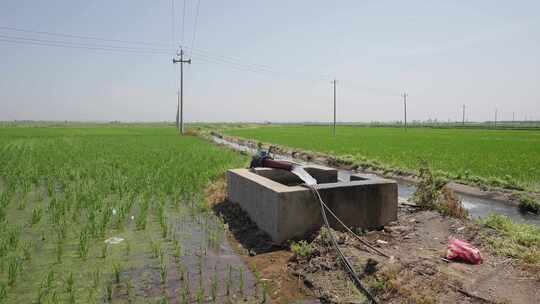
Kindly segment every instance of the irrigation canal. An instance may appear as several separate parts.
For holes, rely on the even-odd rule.
[[[481,197],[462,192],[454,191],[462,202],[464,207],[469,213],[472,219],[481,219],[492,213],[502,214],[508,217],[517,223],[523,223],[532,224],[540,227],[540,216],[529,212],[522,212],[516,205],[509,202]],[[227,140],[213,135],[212,139],[215,143],[225,145],[235,150],[244,152],[252,155],[257,152],[256,149],[233,142]],[[401,200],[406,200],[410,198],[416,190],[416,186],[412,183],[400,180],[395,180],[398,184],[398,195]],[[372,174],[359,171],[352,171],[339,169],[338,174],[338,178],[342,180],[348,180],[348,176],[353,173],[358,173],[368,175]],[[274,158],[292,161],[306,165],[311,165],[316,163],[305,162],[285,155],[274,154]]]

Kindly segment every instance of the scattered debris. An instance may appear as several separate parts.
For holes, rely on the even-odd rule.
[[[124,238],[118,237],[112,237],[107,239],[103,242],[110,245],[115,245],[120,243],[124,241]]]

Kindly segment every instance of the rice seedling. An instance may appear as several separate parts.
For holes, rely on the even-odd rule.
[[[188,304],[191,302],[190,298],[190,294],[189,285],[185,284],[183,284],[183,288],[181,289],[180,302],[182,304]]]
[[[255,286],[254,284],[255,290],[255,294],[258,295],[259,293],[259,286],[261,282],[261,275],[259,271],[257,270],[255,265],[253,263],[252,267],[254,276],[255,276]]]
[[[32,212],[32,216],[31,218],[30,225],[33,226],[37,224],[41,221],[43,214],[43,209],[38,207],[35,207]]]
[[[79,240],[78,250],[79,258],[84,259],[88,256],[89,246],[89,239],[88,241],[89,236],[87,231],[86,229],[82,229],[80,233]]]
[[[214,271],[214,275],[212,279],[211,286],[211,299],[213,303],[216,303],[218,295],[219,285],[219,283],[217,273],[217,266],[215,266]]]
[[[21,197],[21,198],[18,203],[17,208],[17,210],[21,211],[25,209],[26,207],[26,199],[25,197]]]
[[[167,279],[168,274],[167,265],[166,261],[162,260],[160,264],[160,281],[161,285],[166,285]]]
[[[113,291],[113,287],[112,282],[109,282],[109,283],[105,285],[105,300],[110,303],[112,301]]]
[[[95,268],[92,272],[91,274],[92,280],[93,288],[97,288],[99,285],[101,281],[101,271],[99,268]]]
[[[19,242],[21,233],[21,229],[19,227],[15,226],[8,230],[7,242],[8,244],[9,249],[13,251],[16,249],[17,249]]]
[[[178,276],[180,281],[184,281],[186,277],[186,268],[182,263],[181,261],[177,261],[176,264],[176,268]]]
[[[122,270],[122,266],[120,262],[116,261],[115,260],[112,264],[112,270],[113,274],[116,284],[120,283],[120,277]]]
[[[199,286],[199,287],[196,294],[196,302],[197,304],[201,304],[205,302],[205,291],[203,286]]]
[[[99,256],[103,259],[105,259],[107,257],[108,253],[109,250],[108,245],[107,243],[104,243],[101,248],[101,256]]]
[[[5,284],[6,283],[0,282],[0,303],[4,303],[4,302],[7,298],[7,288]]]
[[[241,265],[238,270],[239,274],[239,292],[242,297],[244,297],[244,283],[245,285],[244,276],[243,268]]]
[[[74,291],[74,287],[75,281],[74,282],[73,272],[70,272],[68,275],[66,281],[65,279],[66,288],[66,292],[70,294]]]
[[[57,240],[55,248],[55,252],[56,262],[57,264],[61,264],[62,262],[62,258],[64,249],[62,240]]]
[[[22,245],[24,246],[21,246],[23,254],[23,257],[25,261],[31,261],[33,244],[32,243],[31,241],[27,241]]]
[[[180,243],[178,240],[174,240],[173,243],[173,249],[174,247],[173,256],[175,257],[175,261],[178,263],[179,262],[181,257],[182,257],[182,248]]]
[[[48,302],[56,304],[60,303],[59,300],[58,295],[56,290],[52,290],[50,298],[50,301]]]
[[[134,300],[135,296],[135,292],[133,282],[131,278],[128,278],[126,281],[126,290],[128,303],[132,303]]]
[[[125,256],[129,257],[128,256],[130,255],[131,251],[131,244],[127,239],[125,242]]]
[[[169,227],[168,227],[166,218],[164,218],[162,222],[160,222],[161,235],[163,239],[166,239],[168,235]]]
[[[53,286],[53,284],[55,280],[55,274],[54,270],[51,269],[47,274],[42,284],[46,290],[51,290]]]
[[[22,263],[19,257],[15,256],[11,256],[8,261],[8,286],[12,286],[15,284],[17,277],[21,271]]]
[[[163,297],[159,300],[158,304],[168,304],[168,300],[167,297],[163,296],[165,297]]]
[[[136,218],[136,226],[137,230],[144,230],[146,229],[148,213],[149,205],[149,201],[145,200],[141,206],[139,214]]]
[[[0,223],[4,222],[6,219],[6,214],[7,214],[4,206],[1,205],[1,202],[0,205]]]
[[[150,240],[150,245],[151,253],[153,258],[157,258],[161,256],[162,254],[162,244],[158,241],[156,241]]]

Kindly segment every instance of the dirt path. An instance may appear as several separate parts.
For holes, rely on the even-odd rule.
[[[524,269],[511,259],[496,256],[485,246],[478,226],[468,221],[444,217],[433,211],[417,211],[401,205],[399,220],[381,231],[370,232],[364,238],[378,246],[390,259],[369,252],[360,242],[346,234],[336,232],[340,240],[342,249],[363,277],[363,281],[382,303],[540,303],[540,277]],[[361,303],[365,298],[354,289],[337,263],[334,251],[328,247],[320,235],[313,241],[318,253],[310,259],[298,259],[288,264],[291,271],[304,278],[307,284],[312,286],[318,296],[332,303]],[[447,241],[450,235],[470,242],[481,250],[485,262],[480,265],[472,265],[456,262],[448,262],[443,259],[447,245]]]

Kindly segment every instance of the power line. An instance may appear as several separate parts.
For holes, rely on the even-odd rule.
[[[169,47],[169,44],[157,42],[138,41],[132,40],[125,40],[104,38],[92,36],[77,35],[61,33],[42,31],[38,31],[26,29],[11,27],[0,26],[0,29],[12,31],[28,33],[45,35],[81,39],[102,41],[111,42],[123,43],[128,44],[141,44],[158,46],[164,46]]]
[[[169,54],[169,52],[157,52],[145,50],[136,50],[117,48],[111,48],[95,46],[91,46],[75,45],[56,43],[52,43],[37,41],[30,41],[0,38],[0,42],[4,42],[16,44],[44,46],[74,49],[97,50],[102,51],[121,52],[125,53],[146,54],[157,54],[161,55],[165,54]]]
[[[122,46],[101,44],[87,43],[57,40],[52,40],[35,38],[31,38],[19,36],[15,36],[5,35],[0,34],[0,38],[4,39],[17,40],[23,41],[44,43],[55,44],[67,45],[85,47],[106,48],[122,50],[144,51],[151,52],[169,52],[165,49],[149,48],[140,47]]]
[[[134,47],[119,46],[103,44],[80,43],[76,43],[68,41],[28,38],[24,37],[0,35],[0,42],[5,42],[18,44],[31,45],[45,46],[65,48],[110,51],[144,54],[169,54],[169,49],[138,48]],[[275,76],[278,72],[262,69],[257,66],[246,64],[242,64],[232,61],[213,57],[203,54],[197,54],[194,56],[202,60],[211,63],[215,63],[223,65],[227,65],[241,71],[246,71]]]
[[[93,40],[114,43],[112,44],[104,44],[78,41],[80,42],[61,40],[56,40],[8,35],[0,35],[0,42],[16,44],[54,47],[63,48],[121,52],[140,54],[169,54],[172,50],[170,43],[152,42],[135,40],[113,39],[105,38],[94,36],[43,31],[38,31],[15,27],[0,26],[0,29],[24,33],[79,39],[82,40]],[[289,71],[285,73],[267,65],[256,63],[247,63],[240,58],[221,54],[216,54],[206,50],[194,48],[193,46],[182,46],[190,51],[192,57],[196,57],[200,60],[209,63],[214,63],[222,65],[227,65],[236,70],[245,71],[273,76],[288,76],[295,79],[304,78],[311,78],[318,81],[328,81],[332,77],[324,74],[314,75],[298,71]],[[385,96],[393,96],[397,95],[394,90],[386,88],[376,88],[360,84],[347,80],[340,82],[345,86],[356,90],[361,89],[376,92]],[[196,35],[196,27],[194,27],[194,36],[193,43],[195,43]],[[176,30],[172,28],[175,36],[176,36]],[[116,43],[129,45],[113,45]],[[173,0],[171,5],[175,5]]]
[[[146,45],[152,48],[146,48],[138,47],[93,44],[86,42],[78,42],[30,38],[24,37],[16,37],[12,36],[3,38],[10,39],[21,39],[25,40],[34,39],[30,41],[38,42],[41,44],[33,43],[33,45],[37,45],[52,46],[42,44],[70,44],[67,48],[75,48],[81,46],[82,49],[90,49],[109,48],[120,49],[127,47],[131,50],[142,51],[146,53],[158,53],[165,52],[169,54],[174,48],[170,48],[170,43],[166,43],[142,41],[115,39],[111,39],[94,36],[43,31],[38,31],[15,27],[10,27],[0,26],[0,29],[33,34],[88,40],[92,40],[125,44]],[[222,54],[215,54],[209,51],[201,49],[197,49],[189,46],[182,45],[180,46],[191,51],[192,56],[211,58],[211,60],[218,61],[223,64],[228,64],[241,65],[251,70],[256,70],[268,74],[283,75],[283,72],[279,72],[267,65],[255,63],[245,63],[243,59],[231,56],[227,56]],[[326,81],[332,77],[325,75],[316,75],[317,80],[322,80]],[[299,72],[292,72],[298,75],[309,75]],[[184,23],[185,17],[185,9],[184,13],[182,24]],[[182,37],[184,30],[184,25],[182,25]],[[24,43],[17,42],[19,45]]]
[[[194,21],[194,25],[192,39],[191,47],[194,48],[195,44],[196,33],[198,24],[199,11],[200,5],[200,0],[198,0],[197,3],[196,9],[196,13]]]
[[[175,29],[176,25],[175,18],[175,12],[174,1],[176,0],[171,0],[171,39],[171,48],[174,48],[176,38],[175,35]]]
[[[183,3],[182,19],[181,36],[181,43],[183,46],[184,42],[185,20],[186,4],[186,0],[184,0]]]

